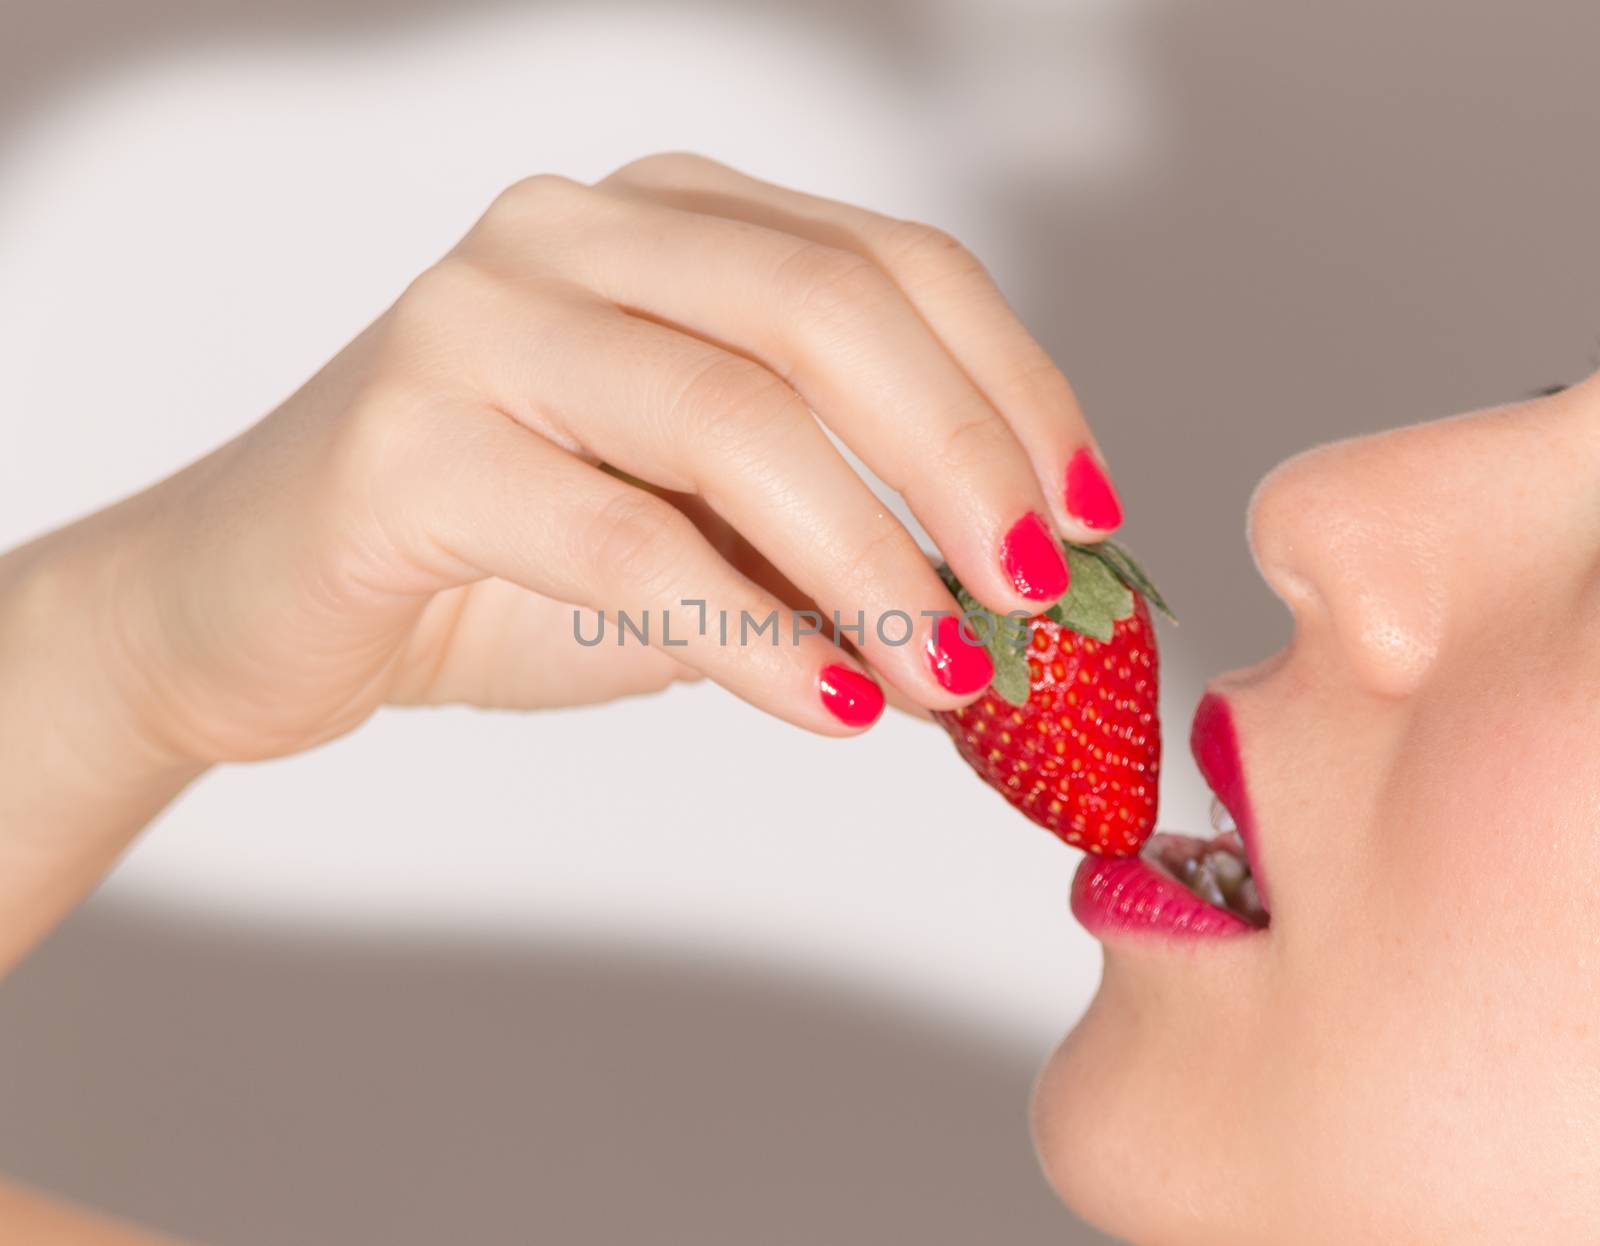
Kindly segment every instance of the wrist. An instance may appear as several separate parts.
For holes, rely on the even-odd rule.
[[[38,777],[71,780],[84,793],[167,793],[167,799],[206,768],[182,754],[165,738],[151,676],[138,668],[130,638],[129,583],[136,578],[124,543],[105,539],[113,526],[92,520],[51,535],[0,558],[0,681],[19,695],[9,697],[11,712],[0,711],[0,739],[9,742],[0,757],[34,756],[43,769]]]
[[[164,746],[126,668],[117,605],[105,596],[114,579],[89,533],[70,528],[0,558],[0,781],[0,975],[96,885],[139,830],[204,769]]]

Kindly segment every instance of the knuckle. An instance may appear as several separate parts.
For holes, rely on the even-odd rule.
[[[791,387],[767,369],[733,355],[721,355],[708,360],[694,370],[680,386],[672,402],[670,420],[673,427],[690,429],[695,444],[715,458],[744,457],[780,429],[809,416],[803,400]]]
[[[779,284],[802,324],[834,328],[857,324],[882,312],[899,294],[889,276],[872,261],[856,253],[818,243],[806,243],[787,258],[779,269]]]
[[[1016,352],[1016,361],[1000,383],[998,391],[1004,400],[1020,404],[1058,407],[1073,402],[1072,393],[1064,375],[1042,347],[1029,341],[1020,344]]]
[[[885,567],[892,562],[913,558],[924,561],[910,536],[898,522],[891,517],[886,517],[863,535],[848,556],[844,580],[857,590],[886,582]]]
[[[579,565],[600,567],[611,585],[624,586],[631,592],[653,594],[672,578],[680,562],[684,535],[682,525],[673,509],[640,490],[626,490],[607,498],[584,527],[580,537]]]
[[[694,180],[700,175],[720,169],[720,165],[706,157],[688,151],[671,151],[650,154],[626,163],[607,177],[606,182],[634,184],[643,186],[678,185]]]
[[[463,258],[447,257],[422,272],[403,291],[391,311],[391,319],[401,335],[409,337],[412,331],[430,332],[458,321],[462,316],[479,309],[496,294],[495,281],[486,272]]]
[[[342,530],[351,527],[351,515],[364,517],[353,529],[381,534],[388,550],[413,551],[426,548],[427,507],[418,502],[440,467],[440,429],[447,416],[440,403],[426,392],[391,381],[367,387],[341,415],[320,457],[316,508],[328,507],[327,520]]]
[[[536,174],[521,179],[500,192],[487,209],[485,216],[507,216],[519,220],[546,213],[552,209],[566,206],[581,197],[584,187],[572,179],[556,174]]]
[[[975,255],[955,237],[940,228],[917,221],[897,221],[889,226],[882,249],[891,264],[906,271],[918,284],[962,278],[987,277],[985,268]]]
[[[941,435],[938,450],[939,458],[947,471],[963,472],[982,468],[1000,461],[1010,448],[1011,434],[999,419],[985,408],[964,414]]]
[[[553,174],[538,174],[523,179],[502,190],[489,205],[469,237],[472,242],[483,242],[493,247],[536,236],[573,219],[591,208],[595,195],[589,188],[569,178]]]
[[[514,294],[495,274],[460,255],[450,255],[415,277],[373,328],[373,370],[380,378],[389,375],[459,380],[484,353],[480,329],[514,315]]]

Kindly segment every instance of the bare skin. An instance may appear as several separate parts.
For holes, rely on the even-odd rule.
[[[1286,652],[1213,684],[1232,707],[1272,914],[1270,930],[1207,945],[1109,938],[1100,995],[1039,1082],[1035,1134],[1048,1174],[1068,1201],[1089,1218],[1141,1246],[1323,1246],[1590,1242],[1600,1221],[1600,906],[1600,747],[1600,376],[1553,397],[1323,447],[1285,463],[1263,482],[1252,505],[1251,540],[1262,575],[1293,612],[1297,631]]]
[[[27,1243],[31,1246],[180,1246],[175,1239],[148,1232],[58,1201],[40,1193],[17,1186],[0,1183],[0,1228],[4,1228],[8,1240]]]
[[[911,710],[951,709],[978,694],[941,676],[930,614],[958,609],[923,551],[826,436],[823,425],[903,497],[974,595],[997,611],[1039,608],[1003,555],[1008,532],[1033,515],[1058,536],[1094,541],[1115,524],[1074,512],[1067,465],[1099,457],[1067,381],[1017,321],[977,260],[939,230],[764,184],[695,156],[657,156],[629,165],[593,187],[542,176],[508,189],[461,242],[278,410],[204,459],[140,494],[0,559],[0,974],[8,970],[92,889],[141,828],[208,766],[290,755],[353,730],[381,706],[456,703],[527,709],[600,702],[703,677],[804,730],[847,737],[871,726],[842,718],[819,689],[830,666],[866,675]],[[903,610],[916,624],[912,643],[888,644],[871,625],[845,648],[816,633],[779,646],[723,646],[694,627],[699,610],[759,618],[814,607],[849,620]],[[0,1236],[33,1241],[134,1242],[127,1232],[11,1190],[0,1196]],[[572,638],[571,607],[656,614],[655,647],[583,648]],[[661,615],[684,645],[662,644]]]

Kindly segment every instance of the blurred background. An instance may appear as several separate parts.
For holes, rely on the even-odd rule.
[[[946,226],[973,246],[1074,381],[1114,468],[1130,517],[1125,531],[1185,618],[1163,634],[1169,755],[1163,822],[1198,827],[1206,806],[1182,743],[1203,680],[1281,644],[1288,620],[1255,580],[1242,534],[1250,487],[1277,460],[1312,443],[1515,398],[1600,365],[1598,8],[1589,0],[1353,0],[1309,7],[1266,0],[728,0],[494,4],[407,0],[57,0],[6,12],[0,65],[0,548],[165,476],[273,408],[461,234],[501,186],[536,170],[592,179],[649,150],[692,148],[772,179]],[[855,743],[808,739],[705,686],[597,710],[520,717],[453,710],[383,714],[354,737],[286,762],[211,773],[149,831],[107,886],[0,989],[0,1171],[183,1235],[216,1243],[517,1243],[1103,1243],[1056,1206],[1033,1168],[1025,1114],[1032,1074],[1093,994],[1099,957],[1065,907],[1074,859],[967,774],[936,730],[892,720]],[[865,797],[871,816],[840,822],[839,788]]]

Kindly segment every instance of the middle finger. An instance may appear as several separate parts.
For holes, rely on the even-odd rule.
[[[1011,429],[946,352],[894,281],[872,262],[855,254],[760,226],[646,202],[612,200],[586,218],[584,246],[568,252],[575,276],[608,301],[754,358],[795,388],[823,421],[888,485],[900,493],[973,596],[993,610],[1037,612],[1067,590],[1067,565],[1044,517],[1051,513],[1029,458]]]

